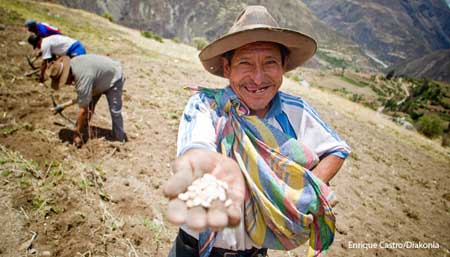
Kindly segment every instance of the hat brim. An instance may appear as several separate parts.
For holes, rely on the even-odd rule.
[[[66,56],[62,57],[61,58],[61,62],[63,65],[63,70],[59,78],[53,79],[52,78],[51,85],[52,89],[57,90],[66,84],[69,75],[70,69],[70,58]]]
[[[228,34],[214,41],[207,46],[199,53],[199,57],[205,69],[212,74],[223,77],[222,54],[250,43],[262,41],[278,43],[285,46],[289,49],[289,55],[286,61],[285,68],[285,72],[292,70],[301,65],[309,59],[315,54],[317,47],[316,41],[308,35],[295,31],[287,29],[266,27],[257,27]]]

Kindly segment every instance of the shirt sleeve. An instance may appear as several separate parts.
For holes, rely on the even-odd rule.
[[[347,158],[351,151],[351,150],[347,143],[339,137],[333,129],[332,129],[323,121],[315,110],[304,101],[304,111],[303,116],[301,122],[301,127],[302,141],[312,149],[319,157],[321,159],[329,155],[334,155],[344,159]]]
[[[43,60],[47,60],[52,58],[51,47],[51,45],[48,38],[44,38],[43,40],[42,38],[41,46],[42,58]]]
[[[92,94],[94,81],[93,76],[92,76],[88,74],[84,74],[76,78],[76,89],[78,96],[78,105],[81,107],[88,107],[90,103],[92,100]]]
[[[207,97],[202,93],[198,93],[190,98],[182,115],[178,131],[177,150],[177,156],[181,155],[189,149],[199,148],[206,149],[213,151],[217,151],[216,140],[216,135],[213,120],[213,111],[210,106]]]

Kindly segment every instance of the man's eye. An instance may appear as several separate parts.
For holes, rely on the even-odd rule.
[[[242,65],[249,65],[251,64],[247,61],[239,61],[239,64]]]
[[[266,61],[266,64],[277,64],[277,61],[273,60],[270,60]]]

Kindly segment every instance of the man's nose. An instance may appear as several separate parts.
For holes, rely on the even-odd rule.
[[[259,64],[258,63],[255,67],[253,74],[253,81],[254,81],[256,85],[261,85],[263,83],[265,75],[265,72],[263,66]]]

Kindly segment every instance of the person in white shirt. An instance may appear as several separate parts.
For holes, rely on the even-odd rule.
[[[44,38],[34,35],[29,35],[28,42],[35,48],[39,48],[41,51],[43,62],[41,66],[40,81],[43,84],[45,78],[44,77],[48,62],[55,56],[68,56],[71,58],[77,56],[86,54],[86,49],[80,41],[74,39],[67,36],[56,34],[58,35],[51,35]]]

